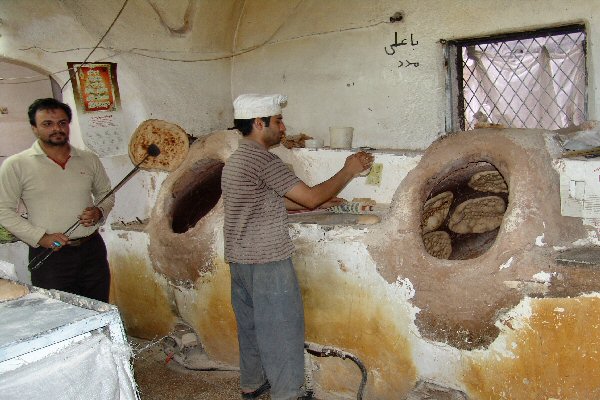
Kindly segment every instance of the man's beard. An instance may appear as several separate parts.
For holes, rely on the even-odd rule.
[[[60,134],[53,134],[49,136],[48,140],[43,140],[44,143],[50,146],[62,146],[68,143],[69,142],[68,137],[66,134],[62,133]]]

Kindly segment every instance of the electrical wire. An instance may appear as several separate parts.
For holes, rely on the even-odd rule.
[[[357,400],[363,400],[363,395],[364,389],[366,385],[368,376],[366,368],[362,362],[356,356],[352,354],[336,348],[330,346],[326,346],[310,342],[305,342],[304,345],[305,350],[309,353],[321,357],[325,357],[334,356],[339,357],[343,359],[347,358],[353,361],[359,368],[361,372],[362,377],[357,394]]]
[[[293,37],[282,40],[273,41],[274,36],[278,33],[285,24],[283,23],[265,40],[262,43],[220,56],[204,57],[186,59],[146,54],[143,52],[169,53],[169,51],[139,48],[121,49],[99,46],[114,25],[121,14],[128,0],[125,1],[121,9],[103,36],[93,48],[82,64],[85,64],[93,52],[97,49],[101,49],[114,52],[116,53],[95,61],[96,62],[105,61],[125,54],[163,61],[189,63],[219,61],[219,60],[230,59],[253,51],[268,45],[273,45],[315,36],[325,35],[354,30],[364,29],[390,23],[386,21],[378,21],[371,24],[328,31],[321,31]],[[41,78],[38,80],[47,79],[46,75],[35,75],[35,76],[4,78],[0,78],[0,84],[23,84],[31,82],[5,82],[9,80],[28,79]],[[45,52],[52,53],[68,52],[78,50],[82,50],[85,48],[75,48],[56,51],[51,51],[35,46],[19,49],[25,51],[35,49]],[[55,75],[64,72],[69,71],[69,68],[51,73],[48,75]],[[302,0],[294,7],[293,12],[302,4]],[[63,90],[70,80],[67,80],[61,88]],[[188,54],[193,54],[193,52],[184,52]]]
[[[79,69],[81,66],[86,64],[89,58],[108,34],[120,16],[123,11],[129,0],[125,0],[121,8],[112,22],[104,34],[100,39],[96,45],[88,55],[77,69]],[[61,88],[61,93],[63,90],[70,81],[68,78],[65,83]],[[75,71],[75,76],[77,72],[78,71]]]

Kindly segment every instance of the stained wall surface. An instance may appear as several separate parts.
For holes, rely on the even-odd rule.
[[[391,156],[383,180],[401,180],[388,208],[376,225],[347,224],[293,223],[289,229],[297,249],[293,257],[304,300],[306,319],[306,340],[340,349],[357,356],[368,368],[367,398],[392,399],[407,395],[424,380],[475,399],[500,398],[594,398],[598,388],[591,377],[598,356],[589,345],[598,339],[596,311],[600,287],[594,267],[559,265],[554,259],[563,249],[582,244],[596,246],[600,243],[593,227],[584,226],[581,219],[560,216],[559,173],[552,164],[560,149],[556,133],[537,130],[489,129],[450,135],[434,142],[407,174],[393,165],[402,155]],[[229,306],[228,271],[223,258],[223,239],[220,227],[223,212],[222,201],[185,233],[177,234],[168,229],[174,184],[203,159],[223,160],[235,149],[239,136],[231,131],[221,131],[193,144],[186,162],[163,182],[147,230],[154,280],[167,281],[176,312],[197,331],[209,355],[223,362],[236,363],[235,322]],[[429,191],[453,170],[482,160],[495,165],[507,181],[510,201],[495,242],[482,256],[468,260],[442,260],[425,253],[421,236],[421,208]],[[352,398],[361,376],[352,363],[339,360],[315,359],[314,378],[322,398]],[[320,175],[320,165],[341,163],[336,152],[295,150],[289,160],[311,180]],[[113,270],[117,278],[136,266],[115,259]],[[132,315],[141,316],[146,305],[141,303]],[[363,181],[346,194],[367,188]],[[560,368],[544,368],[550,362],[559,363]],[[124,308],[133,303],[124,299]],[[158,289],[146,286],[151,293]]]

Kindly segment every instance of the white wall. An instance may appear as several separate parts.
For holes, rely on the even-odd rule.
[[[174,122],[194,136],[231,126],[232,116],[231,99],[243,92],[283,92],[291,98],[284,115],[289,134],[304,133],[327,140],[329,125],[355,126],[355,146],[423,150],[444,131],[446,114],[445,70],[441,40],[488,35],[580,22],[586,23],[588,36],[589,111],[591,119],[600,119],[599,86],[596,69],[600,64],[598,46],[600,35],[594,23],[600,16],[600,0],[511,0],[501,1],[381,0],[197,0],[130,0],[116,24],[88,61],[116,61],[124,118],[122,134],[128,138],[140,122],[151,117]],[[120,0],[0,0],[0,54],[54,74],[60,85],[67,83],[66,62],[84,60],[113,21],[124,2]],[[164,175],[153,173],[141,173],[121,190],[111,220],[128,222],[149,216]],[[382,202],[394,192],[394,186],[414,165],[418,156],[403,156],[409,152],[377,153],[376,157],[385,163],[382,187],[366,187],[363,177],[347,187],[348,196],[368,197],[369,191]],[[302,150],[285,153],[305,179],[314,183],[330,175],[324,170],[339,167],[346,153]],[[413,350],[424,378],[438,373],[457,354],[428,342]],[[129,246],[122,231],[108,231],[110,254],[131,253],[133,259],[148,260],[147,240]],[[125,154],[103,160],[114,184],[132,168]],[[363,269],[361,254],[348,264],[368,273],[389,291],[391,299],[409,302],[394,294],[399,285],[383,283],[372,261]],[[6,257],[25,269],[24,246],[12,245],[1,248],[0,259]],[[390,56],[385,51],[397,31],[399,38],[413,38],[419,45],[404,47]],[[354,240],[335,244],[334,258],[353,258]],[[405,14],[402,22],[391,24],[388,18],[398,10]],[[361,277],[353,270],[351,276],[333,263],[330,270],[353,277]],[[368,313],[364,313],[377,329],[387,328]],[[314,240],[308,240],[305,253],[314,256]],[[419,62],[419,67],[399,67],[399,61]],[[209,314],[189,306],[189,312],[202,318]],[[310,282],[320,282],[315,262]],[[72,104],[71,86],[66,84],[65,99]],[[416,334],[410,332],[411,341],[422,341]],[[386,299],[373,301],[373,305],[386,304]],[[395,315],[384,307],[381,315]],[[450,367],[447,374],[463,373]],[[449,382],[454,386],[463,387],[461,382]],[[227,289],[213,291],[222,296]],[[124,261],[122,271],[131,265]],[[362,281],[354,286],[362,289]]]
[[[328,127],[334,125],[355,126],[355,145],[386,148],[424,149],[445,130],[446,108],[445,73],[442,39],[457,39],[536,29],[573,23],[585,23],[588,37],[589,109],[590,119],[600,119],[600,106],[597,100],[599,88],[596,70],[600,63],[600,52],[596,51],[600,38],[600,33],[594,23],[600,16],[600,1],[576,0],[516,1],[475,0],[467,1],[413,0],[396,1],[388,0],[304,0],[279,3],[275,6],[269,1],[246,2],[237,37],[235,52],[258,46],[257,50],[245,53],[235,59],[232,78],[234,96],[243,92],[282,92],[290,95],[289,104],[284,115],[290,134],[303,133],[329,141]],[[418,45],[397,47],[394,55],[388,55],[384,48],[393,43],[396,31],[399,40],[418,41]],[[399,10],[405,16],[401,22],[389,23],[389,17]],[[418,67],[407,67],[407,61],[420,63]]]
[[[369,183],[366,176],[357,176],[345,186],[338,196],[352,202],[352,198],[370,198],[378,203],[389,204],[400,183],[404,178],[417,164],[423,154],[419,152],[402,152],[398,153],[379,151],[373,151],[374,163],[382,164],[380,184]],[[330,178],[333,173],[341,169],[347,157],[353,154],[354,150],[306,149],[301,148],[290,150],[282,146],[278,146],[271,151],[277,155],[286,163],[291,166],[296,175],[310,186],[316,185]]]
[[[229,53],[235,24],[234,1],[206,2],[190,2],[184,1],[156,2],[156,12],[147,1],[129,1],[117,21],[99,47],[90,54],[116,17],[123,4],[123,0],[108,0],[100,2],[69,0],[27,0],[23,1],[5,0],[0,9],[0,48],[4,57],[16,59],[51,73],[61,86],[65,86],[65,98],[72,92],[67,70],[67,62],[100,61],[118,63],[117,75],[125,118],[121,129],[124,136],[128,139],[140,122],[150,118],[164,119],[179,125],[191,135],[200,135],[230,124],[231,115]],[[181,33],[173,33],[169,29],[185,26],[187,4],[193,5],[193,15],[189,18],[188,29]]]
[[[11,77],[20,79],[4,79],[0,85],[0,107],[7,107],[8,113],[0,115],[0,164],[4,158],[27,148],[32,144],[35,138],[31,130],[27,115],[28,106],[37,98],[46,97],[53,97],[49,78],[40,77],[39,72],[23,66],[12,63],[0,61],[0,77]]]
[[[189,133],[196,136],[232,126],[231,99],[243,92],[283,92],[291,98],[284,115],[289,134],[305,133],[329,141],[328,127],[332,125],[354,126],[356,146],[422,150],[445,131],[446,114],[446,73],[440,40],[489,35],[575,23],[586,23],[588,37],[589,119],[600,119],[600,106],[596,100],[599,90],[595,70],[600,63],[600,52],[595,51],[600,35],[593,21],[600,16],[600,2],[584,0],[510,1],[500,2],[489,0],[445,2],[436,0],[371,0],[300,0],[280,2],[259,0],[152,1],[131,0],[99,47],[88,60],[116,62],[124,116],[122,133],[127,139],[144,119],[157,118],[178,124]],[[61,86],[69,80],[65,69],[67,61],[83,61],[111,24],[124,3],[120,0],[98,2],[70,0],[4,0],[0,11],[1,54],[53,73]],[[414,45],[398,47],[392,56],[386,53],[396,34]],[[389,18],[396,12],[403,12],[403,21],[391,24]],[[420,66],[406,66],[406,61],[418,62]]]

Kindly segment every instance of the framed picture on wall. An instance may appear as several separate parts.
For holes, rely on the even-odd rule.
[[[89,112],[106,111],[117,111],[120,107],[120,100],[117,79],[117,63],[87,63],[67,62],[68,66],[75,99],[79,110],[85,113]]]

